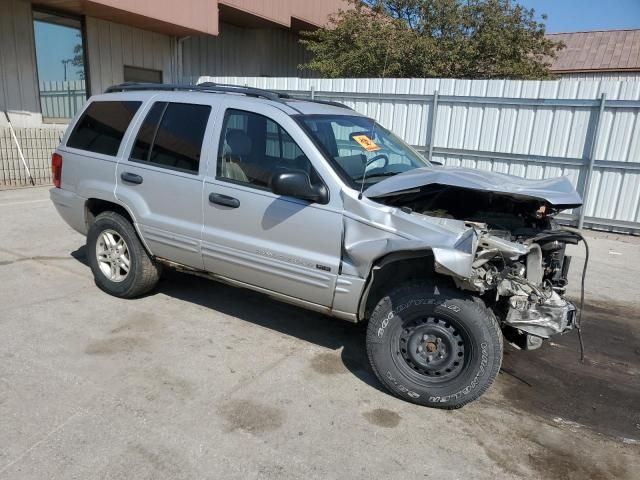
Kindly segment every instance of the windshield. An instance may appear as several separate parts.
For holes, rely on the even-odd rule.
[[[429,162],[410,146],[386,129],[369,118],[358,116],[334,115],[307,115],[299,117],[303,126],[321,148],[327,157],[356,188],[367,187],[388,177],[420,167],[430,166]]]

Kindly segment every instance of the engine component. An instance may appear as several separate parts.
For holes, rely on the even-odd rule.
[[[552,335],[562,333],[572,328],[574,324],[576,308],[572,303],[562,298],[555,292],[551,292],[550,297],[541,302],[533,302],[528,297],[520,295],[515,295],[509,298],[509,309],[505,319],[505,323],[527,333],[543,338],[548,338]]]

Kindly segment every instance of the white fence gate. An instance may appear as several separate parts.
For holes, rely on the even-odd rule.
[[[425,153],[428,158],[447,164],[503,172],[530,178],[545,178],[567,175],[586,200],[586,207],[571,213],[576,224],[640,233],[640,81],[521,81],[499,80],[411,79],[320,79],[245,77],[201,77],[198,83],[206,81],[252,86],[286,92],[293,96],[339,101],[376,120]]]

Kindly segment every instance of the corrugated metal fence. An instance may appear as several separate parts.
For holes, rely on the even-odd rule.
[[[433,159],[452,166],[462,166],[508,173],[529,178],[544,178],[567,175],[586,199],[586,208],[571,213],[574,221],[588,226],[626,231],[640,232],[640,82],[616,81],[536,81],[424,79],[324,79],[238,77],[201,77],[200,80],[251,86],[288,92],[294,96],[312,96],[318,99],[339,101],[377,120]]]

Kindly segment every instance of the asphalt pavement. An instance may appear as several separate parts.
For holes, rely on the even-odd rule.
[[[375,478],[478,479],[511,478],[544,479],[638,479],[640,462],[640,237],[588,232],[591,253],[584,324],[586,362],[580,363],[575,332],[554,339],[535,352],[519,352],[507,346],[502,370],[493,387],[478,401],[454,412],[437,410],[412,405],[385,393],[369,368],[364,347],[365,328],[276,302],[262,295],[175,272],[166,272],[156,291],[141,299],[119,300],[97,289],[86,261],[84,238],[64,224],[49,201],[47,188],[0,191],[0,479],[222,479]],[[571,296],[576,297],[583,250],[572,247]]]

